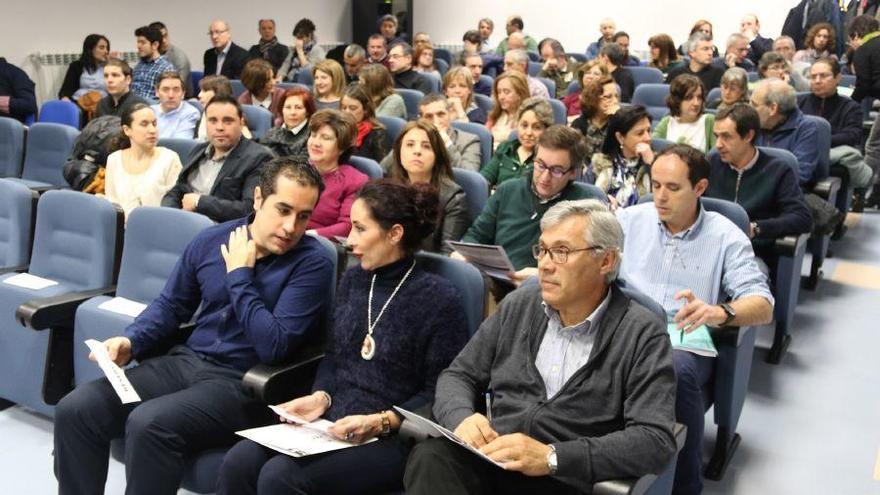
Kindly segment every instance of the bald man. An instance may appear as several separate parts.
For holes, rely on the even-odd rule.
[[[773,39],[760,36],[760,24],[756,14],[747,14],[741,19],[740,34],[744,35],[749,40],[749,49],[748,58],[757,66],[763,54],[773,49]]]
[[[230,79],[239,79],[244,66],[250,57],[247,50],[232,42],[231,29],[227,22],[222,20],[216,20],[211,23],[208,33],[213,47],[205,51],[203,58],[205,75],[222,75]]]

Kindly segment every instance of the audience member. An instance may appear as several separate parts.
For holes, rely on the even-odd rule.
[[[541,41],[539,51],[544,62],[538,76],[555,81],[556,95],[550,95],[554,98],[561,99],[566,96],[568,85],[574,80],[576,69],[578,63],[574,60],[568,58],[563,47],[559,41],[549,38]]]
[[[332,239],[337,236],[348,236],[352,226],[350,213],[356,194],[367,181],[368,177],[347,163],[354,149],[355,139],[359,132],[356,122],[350,114],[338,110],[327,109],[317,111],[309,121],[308,151],[311,164],[321,175],[325,188],[308,222],[309,230],[319,235]]]
[[[507,18],[505,27],[508,37],[501,41],[496,49],[496,55],[504,56],[509,49],[522,49],[536,53],[538,49],[536,41],[530,36],[526,35],[523,31],[524,25],[522,17],[518,15],[513,15]],[[518,38],[513,47],[509,46],[511,42],[511,37]]]
[[[672,80],[666,100],[670,113],[662,118],[652,133],[653,137],[663,139],[680,144],[687,144],[705,153],[712,149],[715,143],[715,137],[713,133],[715,118],[713,114],[705,112],[705,95],[700,81],[695,75],[683,74]]]
[[[793,39],[789,36],[780,36],[773,41],[773,51],[782,54],[788,63],[793,64],[794,62],[794,57],[796,53],[796,45]],[[799,70],[800,66],[798,66]]]
[[[364,87],[360,85],[351,85],[345,88],[340,104],[340,110],[349,114],[353,117],[357,127],[357,131],[353,148],[352,155],[367,157],[379,163],[387,154],[387,133],[384,127],[376,117],[372,101]]]
[[[618,44],[624,50],[625,60],[624,66],[639,66],[640,63],[639,59],[631,54],[628,49],[630,40],[629,35],[623,31],[619,31],[613,35],[612,42]]]
[[[493,135],[494,146],[496,150],[500,144],[508,139],[511,132],[515,129],[517,122],[517,117],[520,106],[529,96],[528,84],[526,79],[520,72],[504,72],[494,80],[493,93],[493,106],[488,116],[486,125]]]
[[[152,104],[158,102],[155,91],[160,75],[166,72],[173,72],[174,68],[158,50],[163,39],[159,30],[147,26],[143,26],[135,30],[139,62],[133,69],[130,90],[136,95]]]
[[[396,42],[401,41],[405,41],[401,38],[398,38],[398,20],[394,15],[386,14],[380,18],[377,26],[380,33],[386,41],[386,45],[390,47]]]
[[[784,81],[791,85],[797,91],[809,91],[809,83],[800,72],[793,70],[783,56],[779,53],[770,51],[765,53],[762,57],[758,65],[758,72],[761,79],[774,78]]]
[[[866,98],[880,98],[880,39],[873,34],[880,30],[880,22],[872,15],[859,15],[852,20],[848,28],[850,43],[856,50],[851,58],[853,71],[856,75],[856,86],[851,98],[860,103]],[[878,117],[872,126],[868,137],[865,142],[865,162],[874,170],[874,176],[872,180],[872,190],[865,206],[880,207],[880,126]]]
[[[295,160],[304,162],[309,160],[307,142],[309,135],[309,119],[317,111],[312,93],[304,87],[293,87],[284,92],[280,111],[282,120],[280,125],[270,130],[259,142],[270,149],[276,156],[289,157]]]
[[[618,86],[608,74],[587,83],[580,95],[580,103],[581,113],[571,124],[572,128],[576,129],[584,135],[586,146],[586,157],[592,157],[594,153],[599,152],[605,139],[608,121],[620,108],[620,96]]]
[[[687,426],[685,446],[679,453],[673,493],[698,494],[702,491],[702,450],[705,408],[703,388],[710,387],[716,359],[678,348],[686,333],[707,332],[709,327],[762,325],[771,322],[774,300],[769,290],[766,277],[758,268],[749,240],[735,224],[719,213],[706,211],[699,200],[708,186],[709,165],[702,153],[686,145],[675,145],[660,153],[652,166],[653,202],[617,211],[626,241],[620,275],[628,285],[644,293],[662,305],[668,314],[667,330],[672,342],[676,382],[675,399],[675,420]],[[662,259],[666,261],[662,270],[655,269]]]
[[[357,44],[349,44],[343,52],[343,65],[346,77],[346,82],[350,84],[358,81],[359,73],[366,63],[366,52],[363,47]]]
[[[722,76],[720,85],[721,91],[721,100],[711,101],[706,105],[710,108],[715,108],[719,111],[732,105],[738,103],[749,103],[748,79],[748,75],[746,71],[737,67],[726,70]]]
[[[196,133],[196,129],[201,117],[199,110],[183,100],[184,94],[184,83],[180,75],[175,72],[167,72],[160,75],[156,88],[156,94],[160,103],[152,105],[152,111],[158,123],[159,138],[193,139]]]
[[[276,24],[274,19],[260,19],[258,22],[258,29],[260,36],[258,43],[251,46],[248,51],[250,59],[261,59],[268,62],[272,66],[273,70],[281,74],[279,70],[285,60],[290,54],[288,47],[278,41],[276,34]]]
[[[181,161],[177,153],[169,149],[157,146],[159,132],[156,116],[151,108],[145,104],[139,103],[130,107],[122,117],[122,134],[116,138],[115,148],[119,149],[108,156],[106,165],[104,193],[107,199],[121,207],[127,219],[133,209],[140,206],[160,206],[163,197],[176,182],[182,167]]]
[[[817,60],[823,58],[837,58],[836,51],[836,33],[833,26],[830,23],[824,22],[813,24],[807,32],[804,43],[806,48],[798,51],[794,55],[793,62],[812,65]]]
[[[404,42],[400,42],[393,45],[390,50],[388,55],[389,63],[389,69],[393,76],[394,80],[395,88],[410,89],[418,90],[424,94],[430,93],[432,89],[430,82],[426,77],[413,70],[413,57],[414,53],[412,47],[408,44]]]
[[[491,96],[492,90],[492,82],[481,79],[483,67],[483,58],[480,54],[464,53],[462,57],[460,65],[464,67],[470,72],[473,83],[473,92],[487,96]]]
[[[593,155],[591,161],[592,174],[595,178],[594,183],[607,194],[614,208],[624,208],[636,204],[641,197],[651,192],[650,167],[654,160],[654,153],[651,147],[651,119],[645,108],[641,106],[632,106],[619,109],[608,121],[606,135],[600,152]]]
[[[431,404],[437,377],[466,342],[468,337],[462,302],[455,287],[444,277],[426,272],[413,255],[434,227],[437,210],[437,195],[424,189],[384,181],[365,185],[351,209],[355,226],[347,240],[360,264],[348,270],[339,285],[327,355],[323,357],[312,386],[313,393],[279,405],[286,411],[312,421],[321,417],[334,422],[327,432],[341,440],[363,445],[310,457],[297,458],[281,454],[244,439],[227,453],[218,478],[218,494],[275,493],[383,493],[400,491],[410,443],[396,436],[402,420],[391,406],[399,405],[410,410],[420,410]]]
[[[272,113],[275,126],[281,121],[281,108],[285,90],[275,84],[276,79],[271,63],[261,58],[253,58],[246,63],[242,72],[241,81],[246,90],[237,99],[243,105],[252,105],[264,108]]]
[[[478,30],[468,30],[463,34],[462,39],[463,47],[461,55],[468,54],[481,54],[482,38]]]
[[[148,26],[159,30],[162,37],[162,42],[160,48],[160,53],[171,63],[174,68],[181,76],[185,85],[185,96],[188,97],[195,94],[192,81],[190,61],[184,51],[175,45],[171,45],[168,30],[164,23],[156,21]]]
[[[316,63],[311,70],[313,75],[316,104],[317,109],[338,109],[342,93],[346,85],[346,80],[344,72],[340,64],[336,61],[332,59],[325,59]]]
[[[304,18],[298,21],[294,27],[292,34],[294,38],[294,44],[288,52],[281,65],[277,70],[277,77],[282,80],[292,81],[298,71],[308,71],[318,63],[326,58],[326,54],[323,48],[317,44],[317,39],[315,34],[316,28],[313,22],[310,19]]]
[[[485,53],[495,51],[490,46],[489,41],[494,30],[494,22],[489,18],[481,18],[478,23],[478,30],[481,37],[481,44],[479,53]]]
[[[650,61],[649,66],[656,68],[665,74],[670,70],[685,64],[684,60],[680,60],[673,41],[669,35],[665,34],[657,34],[648,39],[648,44],[651,50]]]
[[[504,56],[504,72],[517,72],[521,74],[526,78],[529,90],[530,96],[539,98],[550,99],[549,91],[545,85],[538,79],[529,75],[528,68],[529,58],[526,51],[521,49],[509,49]]]
[[[756,14],[747,14],[740,20],[740,33],[744,35],[749,41],[749,58],[757,65],[764,53],[772,51],[773,39],[760,36],[760,24]]]
[[[626,103],[630,103],[634,90],[635,85],[631,72],[623,68],[626,61],[626,54],[622,47],[615,43],[608,43],[603,46],[599,54],[598,59],[619,86],[621,95],[621,100]]]
[[[707,93],[712,89],[719,87],[721,78],[724,73],[725,69],[714,65],[712,56],[713,50],[712,38],[702,32],[698,32],[691,36],[687,43],[687,49],[690,61],[685,65],[671,69],[667,74],[667,80],[670,81],[679,75],[684,74],[689,74],[697,76],[701,81],[704,89]]]
[[[417,32],[413,37],[413,46],[416,47],[420,45],[424,45],[433,46],[431,39],[429,34],[425,32]]]
[[[747,37],[739,33],[733,33],[728,37],[726,45],[726,51],[723,59],[717,60],[717,64],[725,69],[729,68],[738,67],[753,73],[756,69],[756,63],[749,59],[749,41]]]
[[[146,103],[146,101],[130,91],[130,87],[132,80],[132,71],[129,65],[123,60],[112,58],[107,61],[103,69],[105,87],[108,94],[99,102],[96,111],[96,117],[111,115],[121,118],[135,103]],[[0,113],[2,113],[2,100],[0,100]]]
[[[703,19],[699,19],[694,24],[688,36],[688,40],[696,33],[701,33],[707,35],[710,41],[714,38],[713,33],[713,25],[707,20]],[[683,57],[689,56],[688,42],[686,42],[679,45],[678,52]],[[712,49],[712,58],[715,58],[719,57],[719,51],[713,44]]]
[[[241,106],[232,96],[215,96],[204,109],[209,142],[199,144],[189,155],[175,185],[163,198],[161,205],[200,213],[218,222],[224,222],[246,215],[254,201],[254,189],[260,180],[260,168],[273,157],[268,149],[242,136],[244,121]]]
[[[518,110],[516,120],[516,136],[500,143],[490,161],[479,171],[492,188],[508,180],[522,177],[531,174],[537,146],[541,134],[548,128],[554,124],[554,117],[552,107],[545,99],[532,97],[523,101]]]
[[[208,139],[206,114],[205,110],[209,102],[216,96],[233,97],[233,92],[231,84],[225,76],[207,75],[202,78],[199,83],[199,87],[198,100],[203,110],[197,132],[196,139],[200,141],[207,141]],[[245,125],[241,129],[241,135],[249,139],[253,138],[250,131]]]
[[[474,97],[475,89],[470,71],[464,67],[454,67],[447,72],[443,79],[443,90],[450,104],[451,119],[457,121],[485,124],[488,116],[485,110],[479,107],[476,102]]]
[[[603,203],[595,201],[559,201],[540,220],[540,237],[530,249],[540,283],[512,293],[483,325],[437,381],[433,412],[438,422],[504,467],[496,467],[443,438],[430,439],[416,446],[410,456],[404,481],[408,494],[479,493],[490,487],[493,493],[590,494],[595,481],[636,477],[661,471],[675,454],[674,420],[674,373],[669,340],[656,316],[624,295],[615,283],[625,240],[619,224]],[[490,397],[485,414],[479,412],[487,393]]]
[[[437,128],[426,119],[407,123],[395,142],[389,172],[391,178],[404,183],[430,185],[439,195],[439,213],[433,233],[422,241],[421,248],[427,251],[448,254],[453,251],[445,241],[459,241],[470,224],[469,214],[465,192],[454,180],[449,156],[446,152],[446,146]]]
[[[227,22],[222,20],[215,20],[210,25],[208,34],[213,47],[205,51],[203,57],[204,75],[222,75],[230,79],[239,79],[245,64],[250,57],[249,52],[232,41],[230,28]]]
[[[580,84],[580,90],[566,95],[562,100],[567,109],[567,113],[568,117],[580,115],[582,109],[580,99],[584,89],[590,81],[596,80],[603,76],[609,75],[605,66],[597,59],[593,59],[580,66],[577,72],[577,79]],[[619,86],[617,92],[619,100]]]
[[[74,101],[85,112],[86,120],[95,113],[100,100],[107,96],[106,85],[104,81],[104,67],[109,59],[110,47],[109,41],[105,36],[98,34],[90,34],[85,39],[80,57],[69,65],[57,97],[62,100]]]
[[[441,76],[434,58],[434,48],[429,44],[423,44],[415,45],[414,54],[415,63],[413,67],[413,70],[420,73],[432,74],[439,79]]]
[[[587,59],[590,60],[597,58],[602,47],[606,44],[612,43],[612,38],[616,31],[616,25],[614,21],[608,17],[600,21],[599,29],[601,34],[599,39],[588,46],[585,52]]]
[[[375,64],[381,64],[388,67],[389,62],[388,58],[387,45],[385,38],[380,34],[374,34],[369,37],[367,45],[367,52],[369,56],[366,63]]]
[[[266,409],[259,400],[248,395],[240,383],[245,372],[254,365],[284,363],[303,345],[321,340],[319,325],[331,303],[325,297],[334,279],[332,259],[317,240],[304,235],[306,223],[323,187],[319,176],[308,165],[280,159],[268,164],[248,195],[250,215],[202,230],[187,247],[161,293],[120,336],[103,341],[111,360],[123,367],[135,358],[140,363],[125,372],[143,401],[123,405],[105,377],[77,387],[60,401],[56,409],[54,451],[55,471],[61,493],[102,493],[105,486],[111,439],[125,437],[127,493],[133,494],[176,494],[186,466],[186,456],[195,450],[224,447],[237,441],[234,432],[250,426],[256,419],[254,412]],[[195,328],[186,342],[180,345],[180,327],[195,316]],[[223,106],[233,109],[237,102],[230,100],[209,105],[209,114]]]
[[[382,64],[367,64],[359,71],[359,82],[369,96],[377,116],[397,117],[406,120],[407,114],[405,103],[402,97],[394,91],[394,82],[390,73]]]

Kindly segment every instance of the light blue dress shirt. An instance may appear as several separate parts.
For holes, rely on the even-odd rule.
[[[197,126],[201,117],[200,112],[192,105],[182,100],[180,106],[176,109],[163,114],[160,104],[155,104],[151,106],[157,118],[157,124],[160,138],[194,139]],[[181,157],[183,161],[187,157]]]

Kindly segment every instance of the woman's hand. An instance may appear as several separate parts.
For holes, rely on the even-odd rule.
[[[370,415],[353,415],[342,418],[335,422],[327,431],[340,440],[342,440],[356,444],[362,443],[380,434],[382,430],[382,419],[380,414],[374,414]]]
[[[635,147],[635,151],[641,158],[643,162],[649,165],[653,164],[654,158],[654,153],[651,148],[650,143],[638,143]]]
[[[277,405],[290,414],[298,416],[310,422],[320,417],[325,413],[329,406],[328,397],[324,392],[318,391],[317,392]],[[283,417],[280,421],[286,421]]]

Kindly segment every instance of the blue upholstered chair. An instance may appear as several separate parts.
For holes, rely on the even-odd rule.
[[[556,99],[556,86],[555,82],[551,79],[542,77],[534,77],[539,81],[546,87],[551,100]]]
[[[677,143],[673,142],[665,139],[659,138],[652,138],[651,147],[655,152],[660,152],[671,146]]]
[[[375,160],[365,157],[352,155],[349,160],[349,164],[353,166],[354,168],[368,176],[370,180],[381,179],[384,175],[383,169],[381,167]]]
[[[574,80],[569,83],[569,85],[567,88],[566,95],[569,96],[575,93],[581,93],[582,89],[581,81]]]
[[[480,167],[483,167],[490,161],[493,154],[493,144],[494,140],[492,134],[484,125],[469,122],[451,121],[451,126],[459,130],[471,133],[477,135],[480,139],[480,144],[481,160]]]
[[[305,70],[301,69],[296,71],[293,82],[310,87],[314,86],[314,78],[312,70]]]
[[[641,105],[645,106],[652,119],[655,124],[670,112],[666,104],[666,98],[669,93],[669,84],[663,84],[645,83],[636,87],[631,101],[632,105]]]
[[[630,72],[633,78],[635,88],[643,84],[662,84],[665,80],[665,75],[660,70],[653,67],[632,66],[628,66],[623,69]]]
[[[27,134],[25,160],[20,181],[32,189],[45,189],[55,187],[65,188],[69,187],[62,173],[63,167],[73,148],[75,141],[81,132],[67,125],[51,123],[37,123],[29,127]]]
[[[236,99],[242,95],[246,90],[246,89],[241,81],[237,79],[230,79],[229,81],[231,85],[233,91],[233,95]]]
[[[475,220],[484,209],[489,197],[489,185],[485,178],[480,174],[476,172],[458,168],[452,169],[455,182],[464,190],[468,207],[469,221],[471,224]]]
[[[555,98],[551,97],[549,102],[553,111],[554,119],[555,124],[566,125],[567,123],[567,110],[563,102]]]
[[[0,179],[0,274],[16,271],[22,271],[26,269],[30,259],[37,200],[38,194],[19,182]]]
[[[585,54],[576,52],[570,52],[565,54],[567,57],[575,60],[580,63],[584,63],[588,60]]]
[[[436,47],[434,49],[434,54],[435,60],[443,60],[447,65],[447,69],[452,63],[452,54],[448,49]]]
[[[542,65],[539,61],[529,61],[527,71],[529,76],[534,77],[541,71]]]
[[[441,77],[445,75],[448,71],[450,67],[450,63],[443,59],[436,57],[436,50],[435,52],[435,62]]]
[[[163,138],[158,141],[158,145],[169,149],[177,153],[182,163],[186,165],[187,159],[192,151],[194,149],[198,146],[199,142],[193,139],[171,138]]]
[[[270,111],[260,106],[254,105],[241,105],[245,117],[247,122],[247,127],[251,132],[254,139],[262,138],[272,128],[273,122],[273,116]]]
[[[420,73],[421,76],[428,80],[431,86],[431,93],[440,93],[442,85],[441,77],[433,73]]]
[[[419,105],[424,95],[421,91],[409,89],[397,88],[393,90],[403,98],[407,112],[407,120],[417,120],[419,113]]]
[[[198,94],[200,90],[200,82],[204,77],[204,71],[191,71],[190,73],[192,80],[194,94]]]
[[[81,128],[81,123],[82,113],[78,105],[72,101],[58,100],[50,100],[43,103],[39,111],[39,122],[63,124],[70,126],[78,130]]]
[[[484,111],[488,114],[490,113],[492,109],[494,104],[492,98],[488,96],[482,94],[474,93],[474,100],[478,107]]]
[[[812,192],[832,204],[836,206],[838,195],[845,193],[840,191],[841,183],[840,178],[830,176],[830,163],[831,129],[830,124],[823,118],[804,114],[805,119],[816,123],[818,128],[816,143],[818,159],[817,167],[813,177],[817,182],[812,188]],[[825,235],[813,234],[810,238],[807,248],[812,255],[810,274],[805,281],[804,287],[809,290],[814,290],[821,276],[821,269],[827,254],[831,239],[831,235]]]
[[[4,117],[0,117],[0,177],[18,177],[21,175],[24,156],[26,130],[23,124],[15,119]]]
[[[392,150],[394,143],[406,124],[406,121],[400,118],[391,116],[378,116],[377,118],[386,130],[386,144],[388,150]]]
[[[710,90],[705,98],[705,102],[707,107],[713,103],[717,103],[711,106],[717,107],[717,104],[721,102],[721,87],[717,87]]]

